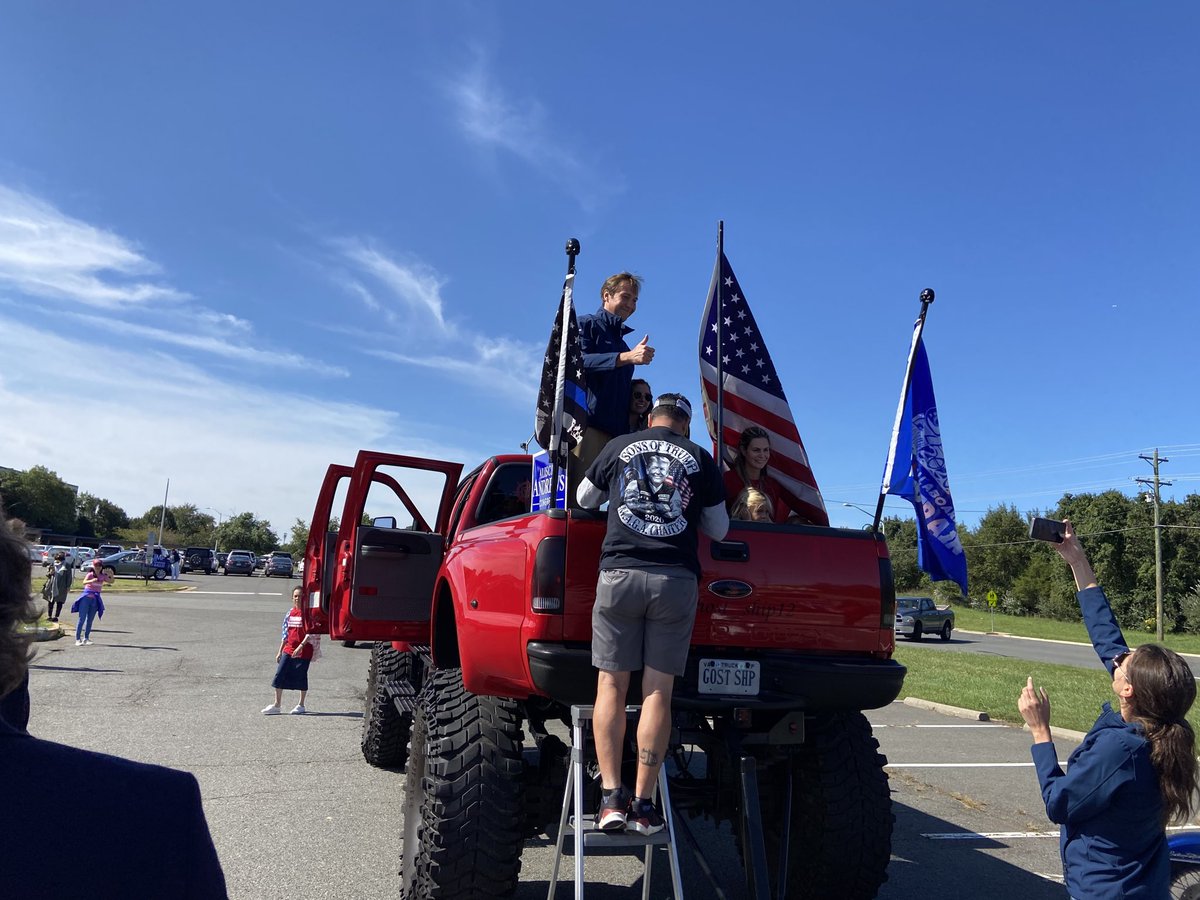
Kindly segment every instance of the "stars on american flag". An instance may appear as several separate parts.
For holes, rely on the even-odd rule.
[[[722,367],[734,366],[726,371],[732,377],[740,377],[757,386],[772,393],[782,394],[772,362],[760,338],[754,317],[741,294],[736,278],[723,272],[721,282],[727,290],[724,298],[725,308],[719,317],[713,309],[707,320],[709,330],[700,348],[702,358],[715,365],[719,360]]]

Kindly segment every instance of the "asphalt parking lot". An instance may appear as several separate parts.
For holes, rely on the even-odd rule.
[[[179,593],[112,595],[90,646],[76,647],[71,639],[39,644],[31,675],[33,714],[30,729],[36,736],[192,771],[201,783],[207,813],[233,898],[380,898],[396,896],[403,775],[372,769],[361,760],[359,734],[368,650],[326,642],[323,659],[313,665],[307,716],[263,717],[281,624],[295,579],[186,576],[183,581],[195,590]],[[950,898],[1019,895],[1025,900],[1063,897],[1055,829],[1045,818],[1029,757],[1027,736],[1017,728],[950,717],[900,704],[868,714],[888,760],[896,823],[888,881],[880,898]],[[698,822],[692,825],[719,887],[714,889],[686,843],[681,851],[689,897],[745,896],[729,830]],[[629,856],[589,859],[589,897],[599,900],[640,895],[641,862]],[[554,849],[544,840],[526,848],[519,900],[545,897]],[[665,864],[657,866],[654,897],[670,894]],[[1073,748],[1065,742],[1060,759]]]

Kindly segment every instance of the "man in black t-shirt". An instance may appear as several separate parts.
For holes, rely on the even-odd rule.
[[[603,546],[593,616],[593,665],[600,669],[592,724],[604,793],[597,821],[602,830],[618,831],[627,826],[645,835],[661,830],[664,822],[651,801],[669,736],[674,678],[684,673],[696,611],[700,567],[697,550],[699,529],[718,541],[725,536],[729,526],[721,474],[709,453],[688,439],[692,407],[681,394],[663,394],[649,414],[649,429],[612,439],[592,464],[576,493],[580,506],[594,508],[609,499],[608,524]],[[621,752],[625,734],[625,701],[632,671],[642,670],[643,702],[638,728],[638,765],[635,792],[631,796],[620,780]]]

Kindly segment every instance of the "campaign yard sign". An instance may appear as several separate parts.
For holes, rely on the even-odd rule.
[[[533,455],[531,476],[533,485],[532,508],[534,512],[551,508],[551,492],[550,485],[552,477],[552,466],[547,450],[541,450]],[[556,492],[558,499],[557,506],[561,509],[566,509],[567,473],[565,467],[559,469],[558,483]]]

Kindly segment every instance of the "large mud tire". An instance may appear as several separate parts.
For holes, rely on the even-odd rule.
[[[416,694],[421,688],[422,661],[413,652],[398,652],[388,643],[378,643],[372,648],[365,699],[361,746],[364,759],[372,766],[391,769],[403,769],[407,760],[413,714],[400,712],[385,687],[385,683],[390,680],[408,681]]]
[[[400,896],[406,900],[479,900],[512,896],[518,884],[522,839],[521,777],[522,773],[521,716],[514,700],[476,696],[465,690],[459,668],[430,672],[414,720],[405,787]]]
[[[808,740],[791,757],[793,779],[787,898],[791,900],[814,900],[837,897],[841,900],[870,900],[885,880],[890,855],[893,818],[888,782],[883,768],[886,763],[864,715],[857,712],[822,715],[808,721]],[[789,763],[785,760],[759,767],[759,786],[765,842],[773,896],[779,896],[777,878]]]

